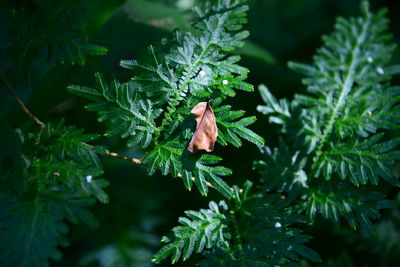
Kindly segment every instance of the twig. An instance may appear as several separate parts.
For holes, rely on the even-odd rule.
[[[39,125],[41,129],[39,134],[38,137],[39,137],[46,126],[43,122],[34,115],[32,114],[19,97],[6,78],[3,73],[0,72],[0,75],[2,79],[10,93],[14,96],[16,100],[26,114],[35,122]],[[121,159],[132,163],[141,165],[145,165],[142,161],[141,159],[126,157],[128,156],[121,155],[117,153],[106,150],[102,150],[103,153],[109,156]],[[208,182],[206,182],[206,185],[211,188],[215,188]],[[182,179],[182,174],[178,173],[177,177]],[[91,145],[86,143],[82,143],[85,145],[90,147],[94,147]],[[196,181],[194,177],[191,177],[192,181]]]
[[[144,165],[142,161],[141,160],[141,159],[126,157],[128,156],[124,156],[114,152],[111,152],[107,150],[105,150],[104,153],[109,156],[121,159],[126,161],[130,161],[129,162],[141,165]]]
[[[107,155],[112,157],[120,159],[136,164],[146,166],[146,164],[142,162],[142,160],[141,159],[128,157],[114,152],[112,152],[106,149],[103,149],[102,152]],[[211,183],[207,182],[206,183],[207,187],[209,187],[215,189],[215,188]],[[177,176],[178,178],[182,178],[182,174],[178,172]],[[82,143],[88,146],[93,147],[92,145],[86,143]],[[191,177],[192,181],[195,182],[195,178],[193,177]]]
[[[127,157],[114,152],[111,152],[107,150],[105,150],[104,153],[109,156],[125,160],[129,162],[145,166],[147,164],[144,164],[141,160],[141,159]],[[206,182],[207,187],[213,188],[214,190],[214,186],[210,184],[212,183]],[[182,174],[180,173],[178,173],[177,176],[178,178],[182,178]],[[192,181],[195,182],[195,178],[193,177],[191,177]]]
[[[9,92],[14,96],[16,100],[23,110],[35,123],[39,125],[41,129],[39,135],[40,137],[41,132],[45,129],[46,125],[34,115],[32,114],[22,101],[6,78],[2,72],[0,72],[0,75]]]

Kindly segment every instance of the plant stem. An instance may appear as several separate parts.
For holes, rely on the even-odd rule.
[[[6,78],[4,74],[0,72],[0,76],[9,92],[13,95],[20,106],[23,110],[34,122],[40,126],[41,130],[39,134],[39,136],[44,129],[45,129],[46,125],[34,115],[32,114],[22,101]]]
[[[0,72],[0,76],[10,93],[14,96],[16,100],[23,110],[33,121],[39,125],[41,129],[39,134],[38,136],[39,138],[42,132],[46,127],[45,123],[44,123],[33,114],[32,114],[22,101],[6,78],[3,73]],[[107,155],[116,158],[124,160],[132,163],[141,165],[145,165],[142,161],[141,159],[134,158],[128,157],[102,148],[102,152]],[[207,181],[206,185],[211,188],[215,188],[208,182]],[[91,145],[86,143],[81,143],[83,144],[90,147],[95,147]],[[182,179],[182,174],[178,173],[177,177]],[[196,181],[194,177],[190,178],[194,181]]]
[[[124,160],[134,164],[143,165],[145,166],[141,159],[128,157],[117,153],[106,150],[102,150],[103,153],[111,157],[112,157]],[[211,188],[215,188],[208,182],[206,182],[206,185]],[[178,172],[177,176],[178,178],[182,178],[182,174]],[[195,177],[191,177],[192,181],[195,181]],[[93,146],[86,143],[82,143],[88,146]]]
[[[128,157],[117,153],[108,151],[109,150],[104,150],[103,153],[109,156],[117,158],[133,163],[146,166],[145,165],[142,161],[141,159]],[[213,188],[215,187],[208,182],[206,182],[207,187]],[[178,178],[182,178],[182,174],[180,173],[178,173],[177,176]],[[195,182],[195,178],[193,177],[191,177],[192,181]],[[87,143],[86,145],[88,145]]]
[[[358,58],[360,53],[360,49],[365,41],[366,37],[366,33],[368,29],[370,22],[368,16],[368,20],[363,24],[362,30],[360,34],[357,38],[356,42],[351,54],[351,60],[346,74],[344,80],[339,96],[332,112],[329,116],[328,121],[323,130],[323,133],[317,146],[316,155],[314,162],[318,162],[318,160],[322,153],[322,150],[332,132],[335,121],[339,114],[342,108],[345,104],[345,100],[351,91],[354,85],[355,73],[358,62]]]

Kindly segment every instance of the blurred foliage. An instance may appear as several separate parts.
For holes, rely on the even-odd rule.
[[[44,121],[55,121],[64,118],[68,125],[75,125],[93,133],[104,132],[107,127],[97,122],[95,115],[81,109],[87,102],[71,95],[66,88],[71,83],[91,84],[94,72],[102,72],[107,79],[128,80],[130,74],[119,66],[119,60],[135,58],[146,60],[149,44],[160,44],[161,39],[168,36],[175,27],[185,30],[191,27],[189,9],[202,0],[117,0],[81,1],[82,5],[74,8],[73,1],[18,0],[3,2],[0,11],[0,72],[5,75],[17,93],[35,115]],[[158,173],[148,177],[143,167],[100,155],[102,167],[110,184],[106,190],[110,201],[107,205],[97,204],[90,209],[99,223],[96,228],[90,228],[83,224],[71,224],[67,238],[71,244],[63,250],[63,258],[50,264],[56,266],[154,266],[150,261],[160,246],[159,238],[176,225],[177,218],[187,210],[195,210],[206,207],[210,199],[217,201],[222,197],[211,190],[206,199],[196,192],[187,192],[179,179],[173,180]],[[241,50],[242,59],[241,64],[250,70],[247,82],[254,85],[265,83],[277,98],[286,97],[292,100],[294,93],[305,92],[305,87],[300,84],[300,75],[289,70],[286,65],[288,60],[309,62],[317,47],[321,46],[321,35],[332,31],[335,18],[339,15],[346,16],[358,14],[359,0],[250,0],[247,28],[250,32],[248,43]],[[377,234],[372,239],[365,234],[342,227],[335,227],[318,217],[313,226],[303,227],[306,233],[319,233],[308,245],[317,250],[323,260],[322,266],[393,266],[400,260],[398,237],[400,232],[398,210],[384,212],[382,218],[374,224]],[[28,134],[36,125],[25,116],[1,80],[0,85],[0,119],[5,120],[9,126],[2,125],[1,132],[13,141],[2,144],[2,153],[21,167],[25,162],[15,156],[14,144],[19,142],[18,137],[5,130],[19,128]],[[257,147],[249,145],[239,148],[217,146],[216,150],[223,159],[223,165],[235,170],[228,180],[228,184],[243,184],[244,180],[260,176],[252,168],[252,161],[261,157]],[[238,96],[227,102],[246,111],[247,115],[259,117],[253,130],[265,138],[271,148],[279,145],[279,136],[276,132],[277,126],[268,122],[268,118],[256,112],[256,105],[262,103],[260,95],[238,92]],[[389,31],[393,33],[395,43],[399,43],[400,5],[396,1],[382,0],[370,0],[373,10],[384,6],[388,7],[390,20]],[[123,154],[134,157],[141,156],[141,151],[134,148],[125,148],[121,139],[100,137],[95,141]],[[9,34],[16,31],[29,34],[34,43],[26,43],[25,39],[12,40]],[[395,199],[399,189],[383,184],[378,189],[386,192],[391,199]],[[179,262],[174,266],[192,266],[200,260],[195,255],[185,262]],[[63,22],[61,28],[51,29],[51,20],[56,18]],[[70,49],[75,56],[69,57],[60,56],[60,49]],[[68,40],[71,49],[59,45],[59,40]],[[62,11],[52,5],[67,2]],[[395,51],[393,62],[399,62],[400,55]],[[295,162],[293,168],[301,167],[301,162]],[[318,265],[303,261],[304,266]],[[389,136],[396,136],[399,132],[390,132]],[[104,54],[107,50],[107,55],[95,56],[91,54]],[[161,266],[171,265],[166,261]],[[83,53],[78,52],[82,47]]]

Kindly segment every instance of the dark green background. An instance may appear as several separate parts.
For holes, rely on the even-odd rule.
[[[210,200],[220,200],[220,194],[211,192],[207,198],[200,196],[196,189],[191,192],[186,191],[181,181],[158,173],[152,177],[146,176],[145,168],[111,158],[102,157],[105,172],[104,176],[111,183],[106,192],[110,195],[110,203],[106,205],[96,204],[92,209],[99,222],[99,227],[92,229],[82,224],[72,226],[68,235],[71,245],[64,250],[64,258],[59,262],[51,262],[55,266],[75,266],[80,264],[94,266],[103,260],[103,266],[114,266],[106,262],[110,255],[119,255],[121,266],[151,266],[149,260],[160,245],[159,239],[174,226],[184,210],[205,208]],[[33,113],[44,121],[66,118],[66,123],[84,128],[91,133],[102,133],[106,126],[97,122],[95,114],[84,111],[85,101],[69,94],[65,88],[69,83],[93,86],[93,73],[100,71],[109,81],[113,78],[127,80],[130,73],[117,65],[120,59],[145,59],[149,44],[158,45],[161,38],[167,36],[174,24],[185,29],[186,9],[177,14],[176,0],[150,1],[153,6],[133,1],[88,1],[86,11],[82,10],[83,22],[80,27],[89,37],[89,42],[108,47],[108,55],[99,57],[89,57],[85,67],[60,65],[54,66],[31,86],[19,84],[10,77],[16,89]],[[274,57],[261,59],[261,55],[251,55],[245,50],[241,51],[243,59],[240,63],[250,69],[248,81],[256,87],[261,83],[266,84],[275,96],[292,98],[294,93],[304,92],[305,88],[301,83],[301,77],[287,68],[287,61],[311,62],[315,50],[322,45],[321,35],[331,33],[336,16],[350,16],[358,14],[359,0],[250,0],[249,22],[247,28],[251,34],[249,39]],[[390,266],[399,261],[400,241],[396,239],[391,251],[392,258],[379,252],[374,253],[374,244],[362,243],[365,239],[347,229],[334,227],[328,222],[319,220],[315,226],[307,229],[315,238],[310,244],[325,260],[339,258],[332,266],[350,266],[350,262],[357,266]],[[248,142],[241,148],[216,146],[215,153],[224,157],[223,165],[233,169],[235,174],[225,179],[230,185],[243,183],[246,179],[256,180],[258,176],[252,169],[252,161],[261,158],[257,148]],[[262,102],[257,90],[253,94],[241,92],[229,102],[237,109],[244,109],[250,115],[256,115],[259,121],[251,128],[266,139],[267,145],[274,146],[278,138],[274,127],[268,123],[266,118],[256,112],[256,106]],[[2,85],[0,92],[1,102],[0,115],[16,128],[31,124]],[[385,6],[389,8],[390,30],[399,44],[400,6],[398,1],[371,0],[373,10]],[[120,139],[102,137],[98,143],[122,154],[139,157],[142,152],[125,148]],[[13,1],[1,4],[1,26],[7,25],[10,9],[24,5],[27,1]],[[193,266],[199,258],[193,257],[186,263],[177,263],[183,266]],[[1,27],[0,36],[5,36],[5,27]],[[162,20],[163,15],[173,20]],[[164,266],[169,266],[169,262],[164,262]],[[397,53],[395,61],[400,59]],[[6,45],[6,39],[1,46]]]

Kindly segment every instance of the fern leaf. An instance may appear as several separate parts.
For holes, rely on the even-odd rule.
[[[392,151],[392,149],[400,144],[400,139],[392,139],[386,142],[378,143],[382,137],[382,133],[366,139],[360,143],[358,140],[352,140],[337,147],[333,147],[329,150],[320,155],[320,161],[316,162],[316,172],[315,176],[318,177],[323,173],[324,178],[328,180],[332,179],[332,173],[337,173],[342,180],[349,178],[350,181],[357,186],[361,184],[366,184],[369,180],[372,184],[377,185],[380,177],[395,185],[398,182],[389,167],[395,162],[393,161],[400,158],[400,151]]]
[[[244,111],[231,111],[231,106],[222,106],[215,109],[215,114],[218,126],[219,132],[219,141],[225,145],[230,143],[238,147],[242,145],[240,138],[244,139],[259,146],[264,145],[264,139],[249,129],[248,130],[247,126],[253,124],[256,120],[255,116],[242,118]],[[239,118],[241,119],[237,121],[233,121]]]
[[[251,193],[252,183],[246,182],[243,188],[234,187],[232,192],[236,197],[232,198],[228,205],[222,200],[218,205],[211,201],[207,210],[193,211],[187,211],[186,216],[179,219],[180,225],[173,228],[173,235],[161,239],[167,244],[156,253],[152,261],[157,263],[170,255],[173,264],[182,256],[185,261],[195,250],[198,254],[202,252],[207,258],[200,263],[204,266],[248,266],[257,265],[261,263],[265,265],[294,263],[301,257],[314,261],[318,261],[320,256],[303,244],[311,238],[302,234],[299,229],[290,228],[291,223],[304,223],[304,219],[296,215],[291,209],[287,208],[288,202],[282,202],[277,195],[263,196],[261,194]]]
[[[351,187],[349,183],[345,182],[341,182],[335,188],[328,184],[322,185],[321,187],[311,190],[310,196],[305,203],[306,207],[307,215],[310,221],[314,221],[316,213],[319,212],[323,218],[330,219],[335,223],[338,224],[343,217],[351,227],[355,229],[359,227],[369,233],[374,233],[372,221],[380,217],[379,211],[382,209],[395,207],[399,204],[394,201],[390,201],[384,200],[383,194],[366,189],[362,189],[355,191]]]
[[[154,149],[148,152],[143,159],[143,163],[147,164],[149,174],[151,175],[159,168],[164,176],[170,173],[175,177],[181,176],[187,189],[191,190],[193,177],[196,185],[202,195],[207,195],[208,192],[207,181],[217,190],[226,197],[231,197],[231,188],[222,180],[221,176],[229,175],[233,172],[229,169],[221,166],[209,166],[217,163],[222,160],[220,157],[212,155],[206,154],[203,155],[198,158],[191,157],[183,161],[180,158],[186,147],[180,143],[173,141],[163,144],[161,144]]]
[[[340,137],[344,138],[354,133],[362,137],[367,136],[366,131],[373,132],[380,128],[387,128],[389,123],[398,120],[398,109],[394,101],[385,102],[385,94],[387,83],[392,77],[380,71],[389,61],[395,46],[387,43],[387,38],[383,38],[388,20],[384,17],[385,11],[374,14],[369,11],[368,1],[362,3],[362,15],[357,23],[353,18],[348,20],[341,18],[337,19],[336,30],[333,34],[324,37],[325,46],[318,51],[313,66],[307,66],[303,64],[289,63],[290,67],[306,74],[309,77],[303,80],[308,87],[308,92],[314,95],[314,99],[308,98],[306,103],[302,98],[295,99],[308,108],[307,112],[318,114],[317,119],[321,133],[316,147],[318,155],[334,137],[336,132]],[[388,111],[393,114],[383,118],[382,123],[378,124],[371,121],[366,121],[365,116],[376,109]],[[366,99],[371,99],[379,96],[376,102],[372,101],[369,111]],[[344,124],[351,128],[356,127],[355,129],[345,131],[337,123]],[[321,101],[326,104],[320,105]],[[362,107],[366,108],[360,111]]]
[[[287,100],[285,99],[281,99],[278,103],[278,100],[273,96],[265,85],[260,85],[259,88],[260,93],[262,98],[266,105],[264,106],[260,106],[262,105],[257,106],[257,110],[265,115],[268,115],[269,119],[269,121],[278,124],[284,124],[287,119],[291,117],[291,114],[289,108],[289,104]]]
[[[222,180],[220,176],[226,176],[232,174],[231,170],[225,167],[219,166],[209,166],[210,164],[214,164],[222,160],[220,157],[206,154],[203,154],[200,158],[196,163],[195,176],[195,182],[200,185],[199,189],[202,194],[206,195],[208,190],[207,186],[205,184],[206,181],[210,182],[210,184],[214,186],[216,190],[217,190],[222,194],[228,198],[232,196],[232,191],[230,187]]]
[[[267,189],[284,192],[292,197],[297,195],[305,201],[304,209],[311,221],[318,212],[338,224],[341,217],[345,218],[349,225],[354,228],[359,227],[372,231],[371,221],[379,217],[379,211],[384,203],[383,196],[367,187],[367,182],[377,186],[382,179],[394,185],[398,185],[398,179],[392,170],[394,162],[399,158],[399,139],[391,137],[382,142],[383,133],[391,129],[398,129],[399,115],[399,90],[397,86],[391,86],[390,81],[396,68],[390,62],[395,46],[390,41],[391,35],[386,33],[388,21],[385,17],[386,9],[373,14],[369,9],[368,1],[362,1],[361,6],[361,16],[348,19],[338,18],[333,33],[323,38],[324,46],[318,50],[311,65],[290,62],[288,67],[307,76],[302,82],[307,86],[308,95],[295,95],[293,101],[277,100],[264,86],[260,86],[260,92],[266,105],[257,107],[259,111],[269,116],[270,122],[281,125],[281,132],[287,136],[287,141],[276,150],[265,148],[267,159],[256,164],[261,171]],[[294,186],[300,172],[307,181],[307,186],[299,187]]]
[[[201,266],[256,266],[260,264],[271,266],[276,264],[283,265],[295,264],[302,256],[312,261],[319,261],[319,255],[304,245],[310,238],[299,230],[291,227],[290,224],[296,222],[302,224],[305,220],[298,216],[289,208],[287,208],[288,202],[281,201],[277,195],[263,196],[261,194],[251,193],[252,183],[246,182],[242,190],[235,186],[234,193],[237,197],[233,199],[234,203],[230,203],[229,207],[230,212],[226,219],[231,222],[226,230],[231,238],[228,241],[229,246],[217,245],[213,246],[211,251],[205,253],[206,259],[201,262]]]
[[[265,140],[247,127],[256,121],[256,117],[243,117],[244,111],[231,111],[229,106],[218,108],[219,104],[229,96],[235,96],[237,90],[249,92],[253,91],[253,86],[245,82],[249,70],[237,64],[241,57],[227,53],[243,45],[243,39],[248,36],[248,32],[242,30],[248,8],[245,4],[245,0],[224,0],[212,4],[207,2],[200,8],[196,9],[196,17],[191,31],[183,32],[178,31],[166,42],[163,51],[150,46],[149,51],[153,59],[148,62],[140,62],[132,59],[120,61],[120,65],[133,71],[132,81],[127,83],[112,82],[109,87],[100,74],[96,74],[97,88],[69,85],[69,91],[79,96],[87,98],[91,102],[86,108],[99,114],[98,121],[109,121],[110,128],[105,135],[117,135],[128,139],[127,145],[138,145],[146,151],[143,161],[148,168],[148,172],[151,176],[159,168],[164,176],[169,173],[176,177],[182,177],[185,187],[190,190],[194,181],[202,195],[206,195],[208,191],[207,184],[208,182],[225,196],[230,197],[231,189],[220,177],[232,173],[228,169],[218,166],[209,166],[208,158],[187,153],[184,145],[195,130],[194,123],[190,110],[200,102],[214,99],[218,126],[220,135],[217,141],[223,145],[230,143],[238,147],[244,139],[261,146]]]
[[[181,162],[179,158],[182,153],[183,149],[182,145],[177,142],[172,141],[158,146],[155,149],[148,152],[143,159],[143,163],[148,164],[148,172],[151,176],[159,168],[164,176],[171,172],[173,176],[177,176],[181,169],[182,169]]]
[[[26,184],[23,191],[19,195],[11,190],[9,184],[13,183],[9,175],[16,172],[11,169],[22,167],[17,164],[12,164],[10,169],[3,170],[1,165],[0,188],[0,214],[1,226],[0,233],[2,237],[0,241],[0,264],[7,266],[48,266],[48,259],[56,260],[61,257],[60,247],[69,245],[64,236],[68,230],[66,220],[75,223],[82,220],[90,225],[96,224],[93,218],[86,208],[94,203],[94,197],[103,202],[109,201],[103,189],[107,184],[107,181],[95,178],[102,174],[101,166],[96,154],[97,149],[87,145],[83,142],[93,141],[98,135],[83,134],[82,130],[65,126],[63,122],[47,124],[45,130],[41,133],[39,142],[36,133],[25,134],[20,131],[20,157],[24,159],[23,178]],[[18,162],[18,157],[12,160]]]
[[[98,72],[95,76],[99,85],[99,89],[94,89],[86,87],[71,85],[68,87],[69,91],[78,95],[89,99],[96,102],[88,106],[88,110],[98,111],[100,121],[109,120],[112,126],[110,131],[105,134],[110,135],[120,135],[125,138],[129,138],[127,143],[130,145],[140,144],[144,148],[150,145],[155,131],[156,131],[155,120],[161,113],[161,109],[155,109],[152,102],[149,100],[146,101],[142,100],[136,101],[137,93],[129,84],[121,84],[115,81],[112,83],[111,88],[107,86],[102,76]]]
[[[93,55],[105,55],[107,52],[107,48],[91,43],[83,30],[83,26],[86,22],[84,16],[70,15],[73,14],[86,13],[87,7],[83,1],[70,1],[66,2],[60,1],[36,1],[30,3],[26,2],[19,5],[13,5],[5,6],[5,12],[10,15],[4,20],[8,23],[1,26],[5,29],[5,38],[10,41],[1,48],[1,53],[8,54],[8,64],[12,66],[6,76],[13,77],[23,87],[29,88],[32,81],[39,81],[53,66],[62,64],[77,65],[83,66],[86,62],[88,56]],[[29,11],[35,10],[34,14]]]
[[[218,206],[215,202],[210,202],[209,209],[202,209],[198,212],[194,211],[187,211],[186,214],[188,218],[182,216],[179,220],[180,226],[174,227],[172,230],[174,235],[173,240],[165,237],[161,241],[169,243],[159,250],[153,257],[152,262],[157,263],[171,255],[172,257],[172,263],[177,262],[181,256],[181,250],[183,250],[182,257],[184,261],[190,257],[196,247],[196,253],[201,253],[204,248],[210,248],[212,244],[225,242],[224,236],[222,232],[226,226],[223,223],[225,216],[219,211],[219,206],[223,207],[225,204],[221,202]]]
[[[282,193],[288,193],[289,200],[293,200],[300,195],[305,193],[308,188],[308,177],[305,170],[307,159],[299,150],[293,153],[284,141],[280,139],[280,146],[273,150],[268,147],[263,147],[262,152],[264,155],[264,160],[255,162],[254,166],[261,174],[261,180],[268,191],[276,190]]]

